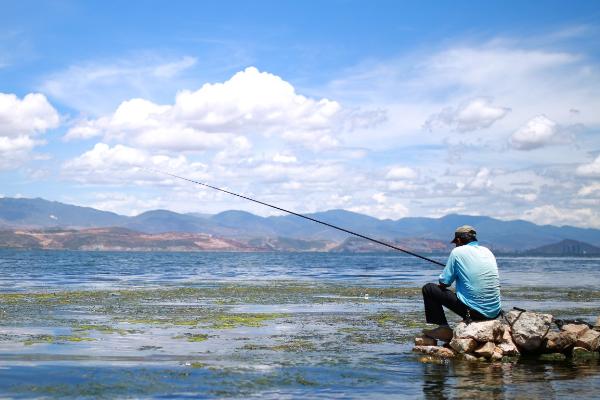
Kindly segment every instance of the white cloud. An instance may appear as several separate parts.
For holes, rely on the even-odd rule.
[[[206,166],[201,163],[194,163],[189,161],[182,155],[175,157],[164,155],[151,155],[145,151],[121,145],[110,146],[103,143],[98,143],[90,150],[75,158],[64,163],[62,167],[62,177],[86,184],[145,185],[149,183],[181,182],[150,170],[163,171],[185,176],[192,179],[206,179]]]
[[[400,166],[396,166],[391,168],[386,175],[386,179],[391,180],[407,180],[414,179],[418,176],[417,172],[413,169],[409,167]]]
[[[311,99],[296,93],[292,85],[276,76],[250,67],[223,83],[206,84],[196,91],[185,90],[178,93],[174,105],[159,105],[144,99],[133,99],[123,102],[112,115],[92,120],[79,121],[65,135],[66,140],[91,137],[103,134],[106,141],[123,143],[143,148],[171,151],[200,151],[208,149],[222,149],[240,143],[241,137],[254,136],[268,137],[277,136],[291,143],[297,143],[314,150],[338,146],[339,141],[336,135],[343,124],[340,104],[327,99]]]
[[[440,113],[433,115],[426,121],[425,126],[431,130],[441,127],[447,127],[460,132],[465,132],[488,128],[495,122],[505,117],[511,108],[493,106],[490,100],[485,98],[476,98],[462,104],[455,108],[449,107],[444,108]]]
[[[386,198],[382,201],[376,201],[375,205],[374,203],[356,205],[349,207],[349,210],[358,213],[362,213],[382,219],[391,219],[396,220],[408,216],[410,211],[406,206],[399,202],[392,201]]]
[[[567,225],[571,225],[585,227],[592,227],[600,225],[600,214],[598,211],[587,208],[574,209],[560,208],[553,205],[542,205],[523,212],[522,219],[528,220],[537,224]]]
[[[514,148],[521,150],[530,150],[542,147],[556,141],[559,130],[557,123],[542,115],[540,115],[533,118],[523,126],[513,133],[509,140],[510,145]]]
[[[600,177],[600,155],[598,155],[595,160],[590,163],[583,164],[577,167],[576,172],[577,176],[588,177]]]
[[[0,93],[0,169],[9,169],[18,167],[28,160],[36,156],[31,154],[32,150],[37,146],[46,143],[37,137],[49,130],[58,127],[60,123],[60,118],[58,113],[50,104],[44,95],[36,93],[27,94],[22,100],[13,94]]]
[[[29,136],[45,132],[49,129],[56,128],[59,124],[60,120],[58,112],[52,107],[43,94],[35,93],[27,94],[22,100],[13,94],[0,93],[0,136],[9,137]]]
[[[492,182],[490,178],[490,170],[487,168],[481,168],[471,180],[466,184],[465,188],[473,189],[477,190],[490,188],[492,186]]]
[[[577,195],[582,197],[599,194],[600,196],[600,183],[592,183],[592,184],[584,186],[578,191]]]
[[[278,153],[273,156],[273,160],[274,162],[287,164],[288,163],[295,163],[299,160],[293,155],[289,154],[282,154]]]

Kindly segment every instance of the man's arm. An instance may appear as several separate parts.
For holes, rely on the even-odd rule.
[[[444,269],[440,275],[438,284],[440,288],[444,289],[452,285],[456,277],[455,274],[455,258],[452,252],[449,257],[446,265]]]

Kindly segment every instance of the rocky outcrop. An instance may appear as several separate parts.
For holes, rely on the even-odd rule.
[[[542,359],[563,359],[567,357],[582,358],[599,357],[600,345],[600,330],[595,330],[600,322],[600,316],[592,330],[587,324],[574,323],[562,325],[560,330],[553,327],[553,315],[522,311],[511,311],[502,318],[497,320],[467,323],[462,322],[457,325],[453,331],[453,338],[446,347],[435,346],[438,342],[425,336],[416,339],[414,351],[437,357],[447,358],[460,357],[466,360],[480,360],[484,359],[494,361],[502,360],[505,356],[513,357],[525,354],[534,354]]]
[[[511,326],[512,338],[515,344],[524,352],[535,352],[542,346],[544,339],[550,330],[553,319],[552,315],[548,314],[542,314],[530,312],[526,312],[513,310],[506,314],[506,321]]]

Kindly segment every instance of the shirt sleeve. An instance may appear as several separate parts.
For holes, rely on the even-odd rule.
[[[439,282],[449,287],[454,281],[456,277],[455,270],[455,256],[451,253],[449,257],[446,265],[439,277]]]

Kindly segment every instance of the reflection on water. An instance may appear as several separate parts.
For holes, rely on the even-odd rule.
[[[431,360],[410,352],[412,339],[424,326],[420,285],[435,280],[440,268],[416,259],[395,255],[212,253],[119,253],[16,251],[1,250],[0,259],[0,393],[7,398],[112,398],[116,397],[145,398],[429,398],[590,398],[600,392],[600,360],[539,362],[531,359],[500,363]],[[515,306],[550,312],[563,317],[600,315],[599,259],[500,258],[505,309]]]
[[[529,398],[579,398],[594,397],[596,393],[600,393],[600,364],[598,360],[549,362],[540,363],[534,359],[522,359],[517,362],[509,363],[491,363],[454,362],[445,364],[425,363],[421,364],[423,378],[423,396],[428,399],[451,398],[485,398],[500,399]]]

